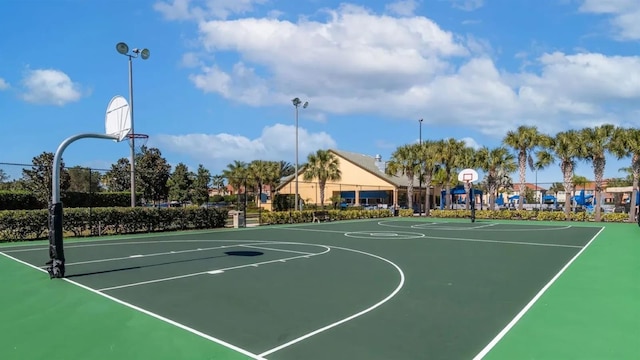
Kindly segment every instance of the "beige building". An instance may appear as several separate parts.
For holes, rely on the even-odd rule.
[[[341,172],[341,181],[325,184],[325,191],[324,206],[333,206],[342,203],[357,206],[375,206],[384,208],[396,205],[407,207],[407,188],[409,181],[406,176],[390,176],[385,173],[386,163],[379,155],[373,156],[339,150],[331,149],[327,150],[338,158]],[[308,204],[320,204],[320,197],[317,179],[309,181],[304,181],[304,168],[300,168],[298,176],[298,193],[301,200]],[[295,194],[295,175],[283,180],[282,184],[276,189],[279,194]],[[413,180],[414,194],[414,207],[421,202],[417,199],[423,198],[425,189],[419,190],[419,182],[417,177]],[[437,197],[439,200],[439,188]]]

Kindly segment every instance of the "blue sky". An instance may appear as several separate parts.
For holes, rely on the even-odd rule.
[[[114,94],[128,97],[127,58],[117,53],[114,46],[123,40],[132,48],[149,48],[150,60],[134,59],[135,132],[150,134],[149,145],[159,148],[172,165],[182,161],[194,169],[201,162],[216,174],[234,160],[265,159],[295,161],[293,97],[309,101],[309,108],[299,111],[300,159],[319,148],[335,148],[388,158],[397,146],[419,140],[419,118],[423,118],[422,139],[458,138],[472,145],[498,146],[506,132],[522,124],[536,125],[546,133],[607,123],[623,126],[638,126],[640,91],[640,8],[635,0],[465,0],[337,1],[213,0],[109,1],[87,0],[30,1],[10,0],[0,2],[0,141],[3,145],[0,162],[28,163],[44,150],[53,152],[64,138],[82,132],[104,132],[104,112]],[[128,144],[101,140],[82,140],[66,149],[65,164],[105,168],[121,157],[128,157]],[[538,182],[562,181],[558,165],[538,173]],[[606,176],[621,176],[618,170],[630,161],[608,158]],[[582,162],[575,173],[592,178],[591,168]],[[5,168],[12,176],[19,176],[15,169]],[[529,171],[527,180],[534,182],[534,175]]]

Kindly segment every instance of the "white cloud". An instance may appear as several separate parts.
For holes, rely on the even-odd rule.
[[[615,30],[615,36],[621,40],[640,40],[640,7],[637,0],[583,0],[579,10],[586,13],[602,14],[611,16],[610,21]]]
[[[480,149],[482,146],[474,139],[470,137],[465,137],[461,139],[460,140],[464,142],[467,147],[470,147],[476,150]]]
[[[456,8],[466,11],[472,11],[477,9],[483,6],[484,4],[484,0],[449,0],[452,4],[453,7]]]
[[[323,20],[302,19],[295,22],[270,18],[242,18],[231,21],[217,20],[199,22],[200,52],[212,58],[221,53],[230,53],[239,59],[235,64],[227,65],[199,57],[202,65],[189,77],[197,88],[233,101],[254,106],[281,104],[290,105],[291,98],[296,96],[310,100],[316,118],[331,118],[325,114],[372,114],[394,118],[412,119],[425,117],[425,124],[472,127],[487,135],[502,137],[506,130],[524,123],[537,125],[544,131],[552,132],[580,125],[606,122],[640,124],[633,108],[640,99],[640,83],[631,74],[640,73],[640,57],[614,56],[585,52],[571,54],[539,51],[540,56],[517,54],[527,66],[512,72],[499,68],[492,58],[494,51],[488,41],[470,36],[461,36],[444,30],[431,20],[421,16],[398,17],[376,14],[364,7],[346,4],[334,9],[325,10],[327,18]]]
[[[197,54],[192,52],[188,52],[184,54],[183,55],[181,59],[180,64],[182,67],[190,68],[194,68],[203,65]]]
[[[386,10],[392,14],[403,16],[410,16],[414,15],[414,13],[418,6],[418,2],[415,0],[398,0],[385,6]]]
[[[9,89],[10,85],[7,81],[2,78],[0,78],[0,91]]]
[[[209,18],[214,18],[225,19],[234,14],[244,14],[253,11],[255,6],[266,3],[268,0],[170,0],[166,1],[159,1],[154,4],[154,9],[164,15],[167,20],[203,20]]]
[[[259,138],[251,139],[244,136],[224,133],[216,134],[155,135],[150,146],[154,146],[174,152],[188,155],[208,165],[215,165],[221,167],[235,160],[245,161],[249,162],[256,159],[277,161],[282,160],[293,161],[295,157],[295,126],[278,124],[264,128]],[[336,143],[331,136],[324,132],[312,133],[303,128],[299,127],[298,145],[299,162],[304,162],[308,154],[319,149],[336,148]]]
[[[68,103],[78,101],[82,96],[82,92],[79,84],[72,82],[69,76],[60,70],[50,69],[37,69],[28,71],[22,81],[25,91],[22,95],[24,100],[31,103],[62,106]]]

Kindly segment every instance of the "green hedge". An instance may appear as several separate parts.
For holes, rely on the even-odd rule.
[[[71,192],[64,192],[61,200],[65,208],[86,208],[93,207],[91,208],[106,207],[125,207],[130,206],[131,200],[130,192],[99,192],[93,193]],[[136,199],[140,199],[142,194],[137,193]]]
[[[271,224],[304,223],[312,221],[314,211],[308,210],[304,210],[302,211],[283,211],[265,212],[261,213],[260,221],[262,225]],[[383,210],[327,210],[331,221],[342,220],[364,219],[371,218],[381,218],[394,216],[391,210],[381,209]]]
[[[155,232],[194,229],[203,229],[224,227],[228,211],[214,208],[189,207],[185,208],[139,208],[98,208],[94,209],[80,208],[64,210],[63,230],[66,236],[87,236],[149,232]],[[44,239],[48,238],[48,210],[18,210],[16,211],[0,211],[0,242]]]
[[[520,210],[476,210],[476,219],[494,219],[517,220],[561,221],[566,221],[565,213],[561,211],[542,211]],[[471,213],[470,210],[431,210],[431,216],[437,218],[469,218]],[[624,222],[628,220],[629,215],[624,213],[604,213],[601,217],[603,222]],[[586,212],[572,213],[570,215],[570,221],[594,221],[594,214],[590,214]]]
[[[12,191],[0,190],[0,210],[8,210],[23,209],[27,210],[36,209],[40,209],[44,207],[32,193],[24,191]]]
[[[126,207],[130,205],[131,197],[129,192],[98,192],[94,193],[72,192],[63,192],[60,199],[66,208],[77,208],[90,207],[94,208],[101,207]],[[25,191],[0,191],[0,210],[28,210],[45,209],[46,205],[37,199],[32,193]],[[141,194],[138,194],[137,198],[141,199]]]

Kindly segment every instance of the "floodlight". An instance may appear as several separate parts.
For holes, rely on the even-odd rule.
[[[298,106],[301,104],[301,100],[297,97],[293,99],[292,98],[293,105],[297,107]]]
[[[307,100],[303,105],[303,108],[307,108],[309,104]]]
[[[121,54],[125,55],[128,53],[129,49],[128,45],[127,44],[123,42],[119,42],[116,46],[116,50]]]
[[[148,59],[150,55],[150,51],[149,50],[145,48],[146,49],[142,49],[141,54],[141,58],[144,60]]]

